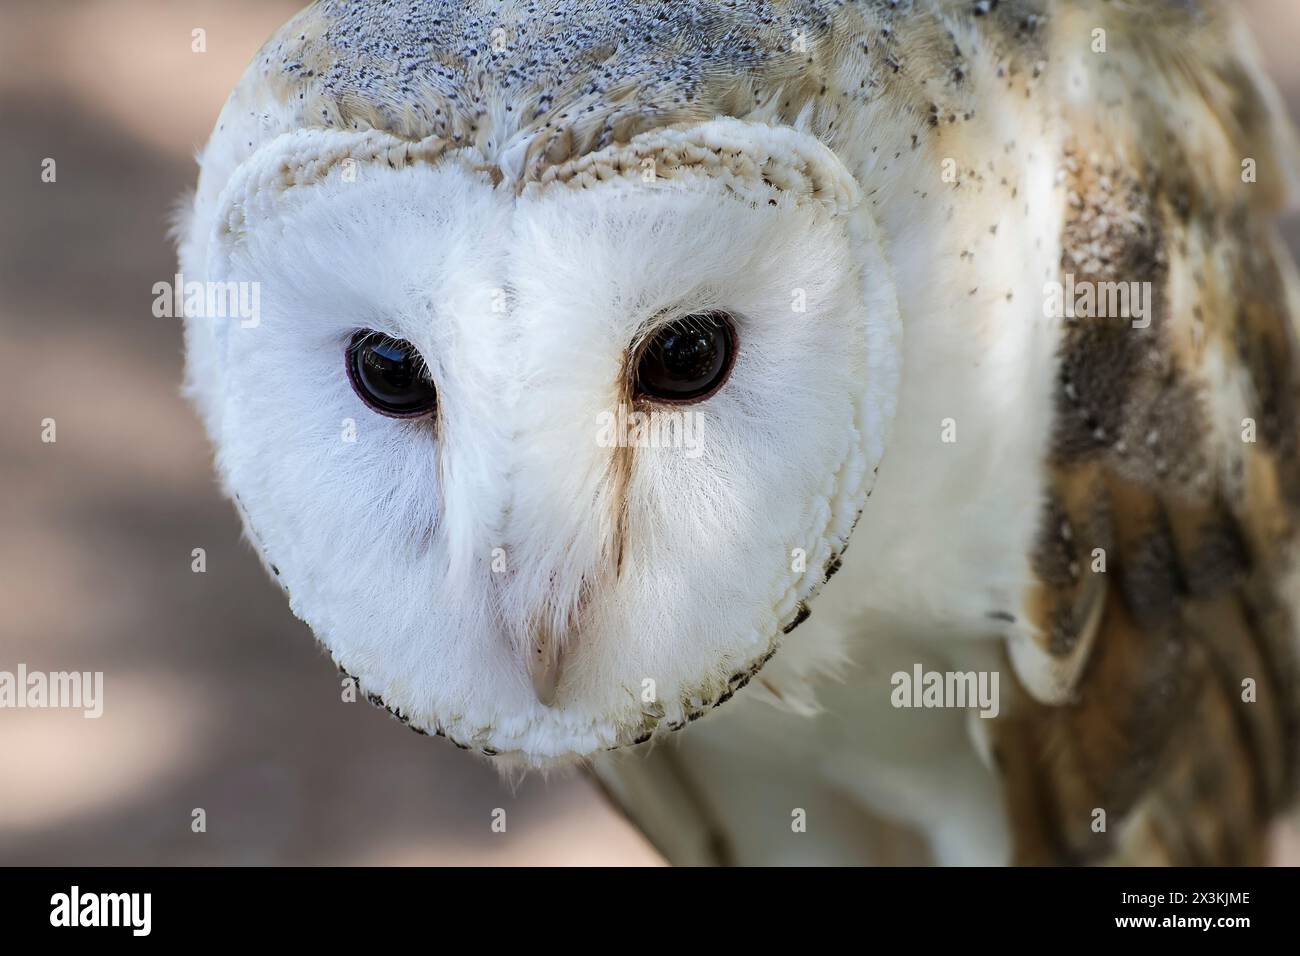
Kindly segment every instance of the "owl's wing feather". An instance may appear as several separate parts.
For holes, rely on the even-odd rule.
[[[685,866],[718,866],[730,863],[730,853],[723,829],[680,764],[675,748],[663,745],[646,754],[610,754],[597,759],[589,774],[610,802],[619,809],[670,864]]]
[[[1010,655],[1028,693],[999,724],[994,754],[1005,776],[1019,862],[1114,859],[1188,864],[1257,862],[1264,856],[1266,823],[1295,789],[1300,721],[1293,561],[1300,522],[1300,363],[1295,320],[1300,308],[1293,263],[1277,237],[1274,219],[1295,191],[1295,136],[1238,25],[1221,4],[1118,5],[1110,18],[1110,51],[1092,78],[1098,94],[1068,117],[1073,140],[1066,160],[1069,193],[1063,237],[1062,282],[1146,284],[1152,296],[1149,328],[1129,317],[1068,320],[1061,351],[1055,434],[1048,461],[1050,493],[1034,564],[1037,585],[1026,601],[1029,628],[1011,641]]]

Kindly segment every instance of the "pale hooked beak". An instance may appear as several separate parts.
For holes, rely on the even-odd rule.
[[[560,641],[547,624],[540,622],[533,632],[533,639],[529,648],[528,668],[533,688],[539,702],[548,708],[554,704],[561,671],[561,652]]]

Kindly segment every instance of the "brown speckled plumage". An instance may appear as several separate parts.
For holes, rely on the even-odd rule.
[[[368,3],[351,0],[320,0],[295,17],[268,42],[233,95],[222,122],[237,125],[246,152],[285,130],[314,127],[382,131],[413,141],[435,139],[497,157],[511,144],[526,140],[528,169],[535,171],[629,139],[646,130],[726,116],[790,123],[804,113],[827,145],[841,146],[852,125],[845,117],[866,102],[894,103],[915,144],[976,118],[976,99],[957,32],[975,26],[1004,63],[1002,78],[1009,95],[1027,95],[1042,57],[1043,2],[1004,0],[998,3],[801,0],[747,3],[684,0],[621,4],[584,0]],[[219,162],[211,178],[219,181],[227,170]]]
[[[1061,355],[1055,440],[1048,460],[1053,483],[1036,560],[1035,623],[1049,653],[1064,660],[1084,638],[1092,642],[1069,702],[1061,707],[1025,702],[996,732],[1014,819],[1021,823],[1017,858],[1026,862],[1119,860],[1179,863],[1259,863],[1264,858],[1267,821],[1289,802],[1296,786],[1300,686],[1290,570],[1300,512],[1297,395],[1300,388],[1294,292],[1286,288],[1291,267],[1269,221],[1280,196],[1276,130],[1255,85],[1228,51],[1227,31],[1211,4],[1152,4],[1116,42],[1125,99],[1077,111],[1065,168],[1069,191],[1061,271],[1081,281],[1150,282],[1154,297],[1151,327],[1135,330],[1127,319],[1078,319],[1067,330]],[[1218,362],[1246,376],[1242,417],[1229,419]],[[1105,809],[1111,825],[1101,837],[1092,826],[1096,809]],[[1240,175],[1247,157],[1258,162],[1258,182]],[[1099,553],[1106,564],[1102,588],[1092,564]],[[1142,54],[1140,84],[1126,50]],[[1242,700],[1247,678],[1256,684],[1255,701]],[[1097,614],[1091,633],[1083,633],[1090,611]]]

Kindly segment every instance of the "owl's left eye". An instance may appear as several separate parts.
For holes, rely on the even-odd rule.
[[[666,325],[644,344],[636,356],[635,391],[637,396],[672,403],[685,403],[701,401],[715,393],[725,383],[733,365],[736,351],[736,332],[732,317],[723,311],[692,314]]]
[[[346,366],[350,383],[360,398],[373,410],[388,417],[413,418],[429,415],[437,408],[437,391],[427,376],[423,360],[413,345],[403,340],[397,340],[370,330],[362,330],[353,336],[346,354]]]

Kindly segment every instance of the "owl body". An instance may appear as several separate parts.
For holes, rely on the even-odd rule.
[[[306,9],[265,46],[228,102],[209,147],[180,252],[186,276],[262,283],[263,321],[251,330],[188,317],[189,382],[250,537],[337,664],[406,723],[519,768],[592,760],[604,784],[673,861],[1248,861],[1260,857],[1265,824],[1293,792],[1296,731],[1295,524],[1300,501],[1294,272],[1271,222],[1293,191],[1294,138],[1226,3],[995,2],[325,3]],[[655,404],[639,391],[637,358],[664,323],[721,312],[735,325],[735,367],[719,390],[691,406]],[[398,423],[370,416],[340,373],[346,343],[361,328],[412,343],[438,392],[436,416]],[[596,437],[618,407],[700,415],[699,455]],[[898,674],[997,675],[994,707],[911,706]]]

